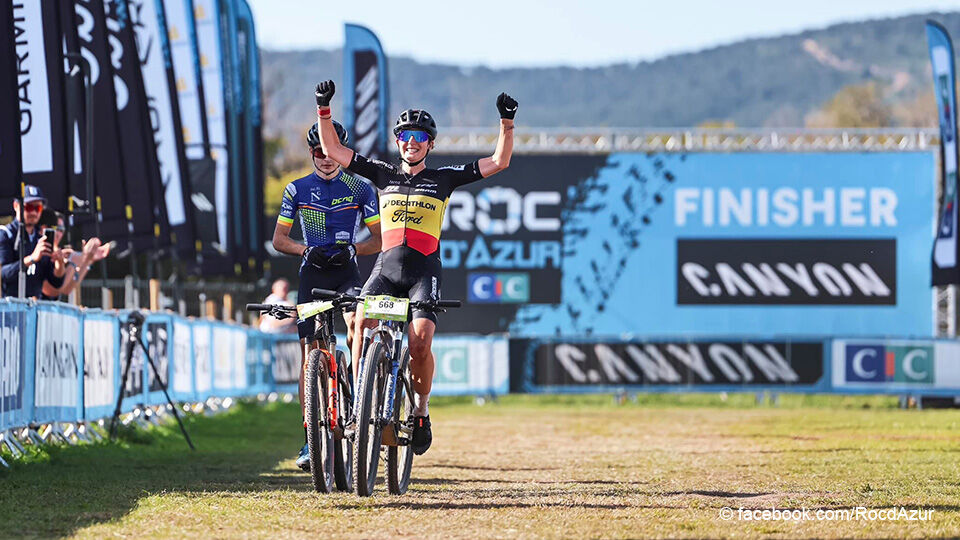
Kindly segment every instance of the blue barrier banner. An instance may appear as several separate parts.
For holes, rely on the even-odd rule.
[[[84,405],[83,416],[84,420],[97,419],[112,415],[116,401],[116,395],[120,380],[120,326],[116,313],[97,310],[85,310],[83,314],[83,359],[84,389],[83,393]]]
[[[25,302],[6,299],[0,301],[0,430],[28,423],[30,419],[32,398],[32,392],[27,392],[27,387],[33,387],[32,369],[28,370],[28,363],[33,363],[33,340],[28,338],[28,321],[30,313]]]
[[[829,392],[829,385],[824,375],[827,371],[823,340],[737,340],[704,338],[691,340],[598,340],[553,339],[511,340],[511,351],[523,360],[523,387],[526,391],[560,393],[608,392],[619,390],[707,392],[722,391],[758,391],[768,389],[795,392]]]
[[[504,337],[470,337],[458,338],[439,336],[433,341],[433,351],[436,363],[432,395],[441,395],[506,394],[509,390],[509,353],[508,340]]]
[[[37,312],[35,352],[34,420],[38,422],[62,421],[67,422],[80,420],[82,415],[83,369],[83,356],[81,322],[81,314],[78,309],[64,304],[49,302],[39,302],[36,308]]]
[[[833,390],[842,393],[866,393],[913,394],[953,396],[960,395],[960,342],[952,340],[872,339],[834,339],[831,344],[832,366],[831,378]]]
[[[193,346],[193,332],[189,321],[178,317],[174,317],[172,327],[172,369],[170,389],[172,398],[183,401],[196,401]]]
[[[580,335],[695,336],[756,336],[893,335],[932,336],[933,328],[929,243],[934,224],[934,154],[929,152],[783,153],[619,154],[563,157],[560,163],[536,172],[517,157],[515,175],[453,193],[445,220],[448,231],[441,251],[445,272],[444,291],[463,298],[518,336]],[[515,191],[539,173],[555,184],[551,191]],[[496,218],[495,209],[506,207],[506,218]],[[555,279],[547,270],[560,266]],[[528,189],[546,189],[541,182]]]

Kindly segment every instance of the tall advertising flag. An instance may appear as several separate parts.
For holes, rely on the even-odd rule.
[[[13,2],[13,16],[15,47],[18,60],[16,79],[18,84],[20,137],[23,178],[26,183],[37,185],[42,189],[52,208],[67,209],[67,182],[65,138],[63,80],[62,40],[57,2],[53,0],[30,0]],[[12,209],[6,204],[0,211],[6,213]]]
[[[3,1],[0,5],[0,111],[4,111],[0,120],[0,201],[16,198],[20,195],[20,185],[22,161],[20,153],[20,135],[15,111],[19,111],[19,103],[17,95],[17,77],[18,63],[14,35],[14,16],[11,2]]]
[[[244,82],[242,86],[245,96],[246,112],[244,116],[243,129],[245,168],[247,179],[244,183],[247,214],[246,225],[249,231],[247,235],[249,259],[247,268],[255,270],[257,261],[262,261],[265,256],[263,230],[264,221],[263,212],[263,196],[264,174],[262,159],[262,111],[259,58],[253,14],[246,0],[237,0],[238,16],[238,42],[244,70],[241,75]]]
[[[125,244],[129,237],[127,223],[125,183],[122,153],[117,151],[120,145],[116,90],[111,59],[116,52],[123,52],[112,46],[117,42],[109,41],[103,0],[75,0],[75,18],[70,21],[76,25],[82,54],[88,61],[90,68],[95,119],[93,123],[93,159],[97,212],[101,225],[100,233],[104,241],[117,240]]]
[[[169,228],[162,197],[163,189],[154,143],[134,31],[131,23],[127,0],[104,0],[104,6],[111,49],[111,62],[113,70],[118,122],[119,149],[122,154],[127,200],[130,210],[134,247],[138,249],[170,246]]]
[[[345,24],[344,71],[344,79],[348,86],[344,96],[344,124],[352,140],[352,146],[357,152],[370,158],[383,160],[387,158],[387,153],[389,101],[387,63],[380,42],[373,32],[362,26],[351,24]]]
[[[241,58],[237,36],[237,11],[236,0],[223,0],[220,7],[221,31],[221,50],[225,52],[222,61],[226,85],[225,99],[227,114],[227,144],[233,151],[233,157],[230,161],[229,232],[231,251],[235,258],[234,270],[237,275],[241,273],[248,254],[246,239],[248,232],[245,226],[247,200],[244,199],[244,184],[246,180],[244,160],[237,155],[243,151],[242,126],[245,118]]]
[[[84,169],[86,156],[83,151],[86,146],[85,88],[84,75],[81,58],[90,63],[90,50],[81,49],[77,23],[77,7],[73,1],[59,2],[60,10],[61,30],[63,38],[64,66],[65,120],[67,138],[64,143],[67,152],[66,165],[69,179],[68,193],[84,200],[92,197],[94,194],[87,194],[86,177]]]
[[[931,60],[940,129],[941,153],[941,169],[943,181],[943,194],[940,218],[937,228],[932,257],[932,285],[944,285],[960,283],[960,268],[958,268],[958,253],[957,182],[958,162],[957,143],[957,125],[954,52],[951,40],[944,27],[934,21],[927,21],[926,29]]]
[[[220,0],[193,0],[195,27],[197,35],[198,54],[204,97],[205,113],[208,131],[211,156],[216,162],[214,197],[214,206],[216,214],[216,228],[218,241],[214,248],[225,254],[228,246],[228,221],[229,151],[227,143],[226,111],[224,93],[225,89],[220,34]]]
[[[145,91],[151,118],[155,145],[164,191],[163,195],[169,224],[175,233],[178,251],[185,254],[194,252],[192,222],[188,207],[185,203],[186,158],[184,152],[180,123],[178,103],[176,98],[162,3],[158,0],[129,0],[128,5],[137,40]]]
[[[204,107],[204,93],[200,74],[194,15],[194,3],[190,0],[165,0],[167,27],[179,106],[186,157],[188,158],[188,181],[185,185],[189,191],[189,198],[196,224],[197,237],[202,246],[211,246],[218,242],[215,201],[215,161],[211,159]]]

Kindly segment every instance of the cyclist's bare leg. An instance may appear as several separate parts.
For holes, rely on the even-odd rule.
[[[347,350],[351,352],[352,357],[352,346],[354,335],[354,330],[355,312],[343,312],[343,316],[346,327],[346,342]]]
[[[411,359],[411,371],[415,396],[415,408],[414,415],[419,416],[427,416],[429,395],[431,391],[435,367],[435,360],[431,350],[432,341],[436,327],[434,322],[425,318],[419,318],[413,320],[409,326],[409,348]]]
[[[354,381],[358,380],[359,359],[363,352],[363,332],[364,328],[375,328],[377,325],[377,319],[366,319],[364,316],[364,308],[362,303],[358,304],[356,313],[354,317],[354,332],[351,350],[353,358],[352,365]]]

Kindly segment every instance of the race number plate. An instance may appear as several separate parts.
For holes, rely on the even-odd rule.
[[[333,308],[333,303],[330,301],[314,301],[312,302],[297,305],[297,311],[299,319],[302,321],[326,311]]]
[[[409,299],[405,298],[398,298],[386,295],[366,297],[364,303],[364,312],[366,318],[405,322],[407,317],[409,305]]]

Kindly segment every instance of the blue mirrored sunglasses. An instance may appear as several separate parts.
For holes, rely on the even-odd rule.
[[[420,143],[426,143],[429,139],[429,135],[427,132],[420,130],[404,130],[399,133],[397,139],[403,141],[409,141],[412,137],[414,141]]]

